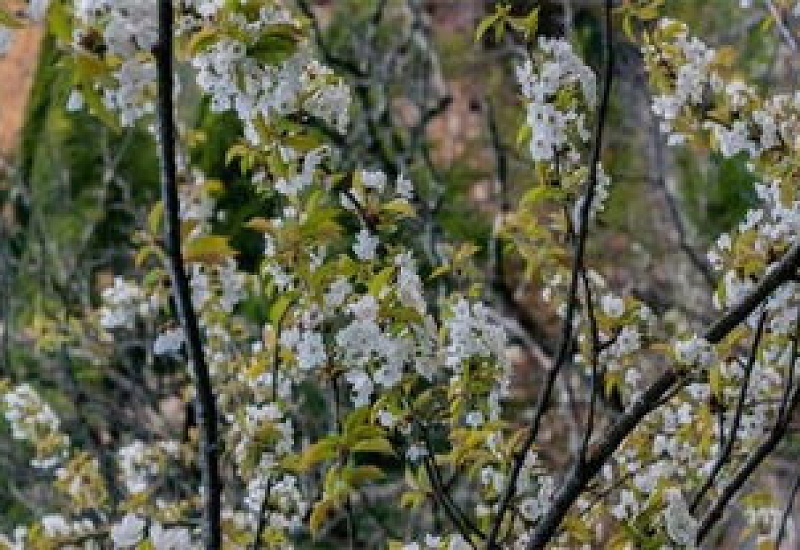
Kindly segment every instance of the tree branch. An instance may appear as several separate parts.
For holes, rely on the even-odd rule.
[[[198,320],[192,304],[190,288],[182,257],[179,213],[180,207],[177,185],[177,174],[175,144],[176,136],[173,97],[174,90],[173,45],[173,6],[171,0],[158,0],[158,43],[154,51],[157,69],[158,92],[157,103],[158,137],[161,162],[161,191],[164,210],[164,243],[178,318],[183,329],[190,363],[192,367],[195,387],[195,414],[200,433],[199,462],[204,501],[203,506],[203,537],[206,550],[218,550],[221,546],[220,512],[222,487],[218,464],[218,431],[216,402],[210,374],[205,358]]]
[[[660,374],[632,405],[619,417],[582,468],[573,469],[534,531],[528,549],[541,549],[547,543],[570,508],[586,486],[629,434],[637,427],[643,418],[662,403],[662,399],[683,378],[679,371],[669,368]],[[793,279],[794,273],[800,266],[800,243],[792,246],[781,260],[744,299],[724,315],[708,329],[703,337],[712,344],[718,343],[753,312],[772,292],[782,284]],[[740,484],[731,489],[727,486],[723,493],[724,503],[722,498],[714,505],[709,513],[717,517],[702,521],[712,523],[720,517],[723,509],[738,488],[763,459],[774,449],[786,429],[790,413],[800,401],[800,387],[796,387],[787,399],[778,423],[771,436],[742,468],[735,478]]]
[[[760,464],[774,449],[780,441],[788,428],[793,411],[800,402],[800,385],[794,386],[795,365],[798,359],[798,353],[800,349],[800,308],[798,308],[787,376],[787,381],[779,407],[775,423],[769,436],[750,456],[724,488],[716,500],[707,511],[700,524],[697,539],[699,544],[718,520],[722,517],[724,509],[736,493]]]
[[[505,515],[516,492],[516,487],[528,452],[536,440],[541,422],[548,408],[555,382],[561,369],[567,361],[573,338],[573,323],[577,302],[579,275],[583,269],[585,250],[590,222],[591,209],[596,190],[598,178],[598,167],[602,150],[603,134],[607,118],[613,73],[614,60],[612,42],[613,36],[612,13],[612,0],[605,0],[605,56],[604,79],[601,99],[594,132],[593,146],[589,162],[589,174],[580,210],[580,225],[575,243],[570,288],[562,331],[560,347],[552,368],[548,373],[538,401],[533,420],[521,449],[517,453],[487,541],[486,548],[490,550],[497,548],[497,542]]]

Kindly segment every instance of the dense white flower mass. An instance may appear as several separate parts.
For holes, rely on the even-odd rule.
[[[661,28],[677,29],[674,39],[674,44],[682,54],[683,62],[678,68],[672,93],[658,95],[653,98],[653,112],[662,119],[661,128],[664,133],[672,133],[673,123],[681,113],[685,106],[700,104],[703,100],[704,89],[710,84],[711,76],[709,68],[714,58],[714,51],[695,37],[690,37],[686,28],[680,23],[664,18],[661,23]],[[656,56],[661,55],[658,51],[646,50]],[[676,138],[673,142],[681,141]]]
[[[245,133],[249,140],[257,144],[261,140],[254,125],[258,117],[268,120],[274,115],[285,115],[303,109],[342,130],[346,129],[350,100],[349,91],[329,69],[321,65],[313,58],[309,46],[303,43],[298,44],[295,53],[275,64],[261,62],[248,55],[248,45],[235,39],[220,39],[207,49],[196,54],[191,61],[197,72],[197,83],[210,98],[213,111],[234,110],[246,126]],[[261,10],[261,19],[249,25],[261,28],[283,23],[294,24],[292,16],[285,10]]]
[[[486,307],[481,304],[471,304],[464,299],[459,299],[454,305],[452,311],[452,317],[446,320],[448,335],[448,344],[446,350],[446,359],[448,366],[457,367],[470,357],[490,357],[503,362],[505,353],[506,335],[503,329],[490,320]]]
[[[543,60],[538,66],[534,60],[528,59],[521,65],[517,67],[517,77],[523,94],[527,101],[527,124],[531,131],[530,150],[532,158],[537,161],[551,161],[562,152],[573,152],[574,141],[588,141],[589,133],[586,127],[586,114],[583,109],[593,110],[596,103],[596,79],[594,73],[574,52],[570,43],[564,40],[541,37],[538,44],[538,52]],[[581,102],[576,101],[565,107],[557,107],[554,100],[559,91],[567,88],[574,89]]]
[[[4,394],[1,403],[4,415],[11,428],[11,434],[14,439],[28,442],[36,446],[41,446],[37,450],[37,454],[31,461],[31,466],[44,469],[53,467],[60,463],[66,456],[66,447],[69,443],[68,437],[60,433],[60,420],[48,403],[43,400],[35,389],[30,384],[24,383],[16,386]]]

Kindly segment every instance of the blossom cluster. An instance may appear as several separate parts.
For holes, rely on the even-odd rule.
[[[517,69],[517,78],[526,101],[527,125],[530,130],[530,153],[534,161],[551,161],[558,157],[565,158],[575,162],[577,153],[574,144],[589,141],[590,135],[587,126],[587,114],[593,110],[597,102],[596,79],[594,73],[573,50],[569,42],[562,39],[543,38],[539,39],[536,59],[527,58]]]

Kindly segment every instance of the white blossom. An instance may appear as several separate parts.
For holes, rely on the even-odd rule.
[[[698,522],[691,514],[685,501],[679,490],[674,488],[668,490],[666,494],[667,498],[667,505],[664,511],[664,516],[666,531],[671,540],[685,548],[695,548],[698,528]]]
[[[188,550],[192,547],[190,535],[188,529],[183,527],[169,528],[165,528],[161,525],[156,523],[151,526],[149,531],[150,539],[156,550]]]
[[[527,125],[531,132],[530,147],[531,156],[536,161],[551,161],[564,146],[569,147],[568,134],[573,131],[581,140],[586,141],[590,138],[585,128],[585,118],[572,105],[563,110],[555,106],[552,100],[559,90],[572,86],[576,88],[587,107],[592,110],[596,103],[596,79],[594,74],[573,51],[571,45],[566,40],[541,37],[538,44],[538,50],[545,60],[539,67],[535,67],[532,60],[528,59],[516,69],[517,78],[527,102]]]
[[[153,344],[153,353],[157,355],[167,355],[179,353],[184,342],[184,333],[182,328],[176,328],[172,329],[169,329],[159,334]]]
[[[142,539],[145,526],[145,520],[134,514],[129,513],[118,523],[112,526],[110,533],[115,548],[125,549],[132,548],[138,544]]]
[[[136,285],[126,281],[120,277],[116,277],[112,286],[102,291],[102,298],[104,304],[100,311],[100,323],[105,329],[126,328],[133,328],[136,318],[138,314],[147,312],[144,292]]]
[[[413,199],[414,193],[414,187],[413,182],[402,174],[397,176],[396,185],[396,192],[399,197],[404,199],[409,200]]]
[[[340,307],[345,301],[352,291],[352,286],[346,277],[339,276],[330,286],[328,291],[324,296],[324,302],[327,307],[332,309]]]
[[[376,252],[380,241],[377,237],[371,235],[368,229],[363,229],[356,235],[356,242],[353,246],[353,251],[359,259],[366,261],[374,260],[376,256]]]
[[[615,318],[621,317],[624,313],[625,309],[625,305],[622,299],[612,295],[608,294],[601,297],[601,309],[605,315]]]

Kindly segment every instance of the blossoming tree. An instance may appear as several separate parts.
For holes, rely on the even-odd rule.
[[[308,3],[277,0],[55,0],[31,2],[26,12],[1,11],[0,49],[25,18],[45,20],[68,54],[62,61],[75,78],[67,109],[87,110],[115,129],[147,124],[160,154],[161,196],[138,235],[137,278],[117,277],[102,293],[102,305],[82,322],[121,341],[143,323],[158,328],[147,349],[185,369],[177,395],[191,403],[194,417],[183,441],[122,433],[111,463],[95,449],[75,444],[46,398],[27,380],[2,381],[2,407],[12,438],[29,445],[31,467],[50,477],[59,494],[49,511],[0,540],[5,548],[303,548],[318,544],[415,549],[589,547],[684,548],[707,544],[731,503],[739,498],[760,549],[777,547],[786,535],[789,506],[768,495],[746,493],[746,483],[784,440],[800,398],[797,373],[800,316],[797,176],[800,172],[800,92],[761,91],[738,74],[729,49],[710,47],[677,20],[662,16],[663,0],[605,1],[600,11],[602,56],[593,69],[567,37],[540,34],[538,8],[523,14],[501,4],[478,24],[477,40],[514,40],[520,113],[518,141],[530,164],[529,183],[517,203],[497,213],[492,241],[498,266],[515,261],[558,318],[560,329],[532,401],[514,396],[519,379],[509,358],[509,341],[526,330],[524,310],[513,324],[486,297],[505,290],[503,277],[480,278],[473,268],[476,243],[431,237],[436,191],[416,184],[406,158],[373,141],[383,166],[361,164],[352,155],[356,124],[378,133],[383,120],[350,120],[356,103],[369,104],[369,90],[347,78],[370,76],[363,66],[342,64],[320,38],[320,28]],[[614,83],[622,44],[639,52],[652,94],[651,110],[670,146],[709,148],[724,157],[745,157],[758,199],[733,231],[719,235],[707,258],[694,257],[711,282],[714,308],[699,322],[680,322],[613,286],[592,255],[591,243],[615,189],[613,171],[604,165]],[[243,223],[265,243],[254,269],[245,269],[219,223],[224,184],[193,167],[193,155],[209,138],[180,113],[199,94],[213,112],[234,113],[241,131],[225,156],[271,204]],[[570,425],[558,419],[559,382],[575,374],[581,380],[582,406]],[[800,6],[774,0],[763,14],[796,51],[793,30]],[[542,440],[553,429],[561,430],[566,456],[552,457]]]

